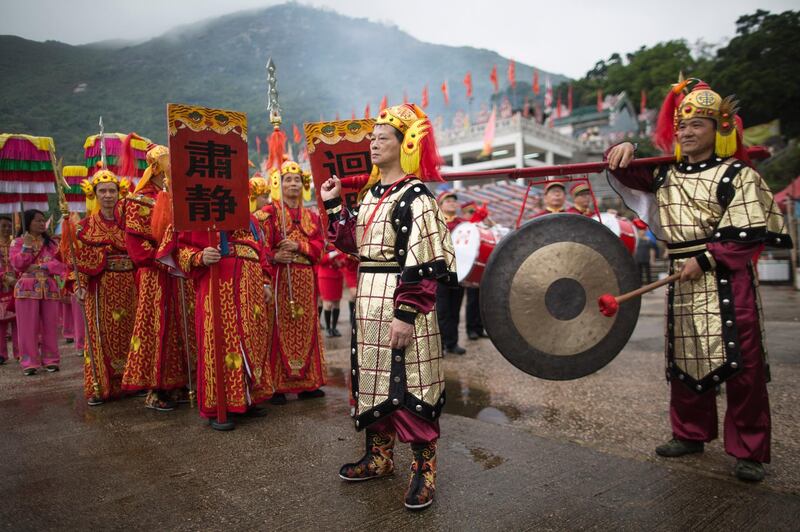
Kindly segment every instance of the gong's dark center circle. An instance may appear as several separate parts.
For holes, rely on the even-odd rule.
[[[562,278],[553,282],[548,288],[545,295],[545,304],[548,311],[553,317],[559,320],[565,321],[573,319],[579,315],[585,307],[586,303],[586,294],[582,285],[576,280],[569,278]]]

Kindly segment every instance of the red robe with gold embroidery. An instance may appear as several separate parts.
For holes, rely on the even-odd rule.
[[[282,211],[289,214],[282,217],[280,203],[265,206],[260,217],[264,219],[263,224],[269,259],[273,258],[284,233],[282,218],[285,222],[286,239],[298,242],[297,260],[290,265],[292,294],[296,313],[293,317],[290,299],[287,264],[273,262],[274,290],[272,349],[270,357],[276,393],[293,393],[316,390],[326,383],[326,369],[323,344],[319,334],[319,318],[317,312],[317,285],[313,267],[321,258],[324,246],[323,234],[318,215],[303,207],[292,209],[287,207]]]
[[[127,253],[121,219],[121,208],[116,208],[114,219],[108,220],[99,212],[80,221],[77,230],[75,256],[80,276],[81,286],[86,289],[85,307],[88,332],[87,342],[91,344],[101,399],[115,398],[122,395],[122,379],[130,346],[136,313],[137,299],[133,263]],[[93,368],[87,351],[84,367],[84,389],[86,398],[94,396],[93,386],[94,380]]]
[[[188,232],[179,234],[177,255],[179,267],[195,281],[196,295],[195,327],[197,332],[198,358],[197,389],[200,412],[203,417],[217,417],[216,373],[214,359],[214,333],[222,337],[223,351],[216,355],[222,357],[226,410],[230,412],[243,413],[250,406],[268,399],[274,393],[269,358],[270,338],[263,332],[263,324],[267,316],[264,287],[271,283],[270,266],[266,253],[263,236],[256,220],[252,217],[250,229],[227,232],[228,251],[218,263],[219,301],[223,331],[214,331],[214,318],[211,310],[210,269],[202,263],[202,250],[210,245],[209,232]]]
[[[187,386],[187,359],[186,350],[192,347],[184,345],[182,334],[182,321],[178,279],[170,274],[167,266],[156,261],[156,255],[159,244],[153,236],[150,227],[155,199],[159,191],[153,184],[147,184],[140,192],[129,196],[122,203],[126,249],[136,268],[136,283],[139,296],[134,327],[126,366],[123,378],[123,390],[159,389],[163,391]]]

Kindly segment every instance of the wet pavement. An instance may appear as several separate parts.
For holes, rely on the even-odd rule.
[[[67,346],[60,373],[23,377],[16,363],[0,367],[0,416],[2,431],[0,530],[92,529],[261,530],[439,529],[443,530],[702,529],[796,530],[800,517],[800,389],[800,295],[783,287],[765,287],[763,292],[773,379],[769,387],[773,417],[773,460],[761,485],[747,485],[730,476],[734,460],[723,453],[722,442],[713,442],[701,456],[668,460],[655,457],[652,448],[669,437],[667,410],[668,389],[663,380],[662,299],[656,295],[646,296],[632,342],[610,365],[595,374],[576,381],[552,382],[529,377],[509,365],[486,339],[464,342],[468,355],[446,357],[448,401],[442,421],[436,505],[422,514],[412,514],[401,506],[411,456],[407,446],[398,446],[396,474],[391,478],[352,485],[341,482],[336,475],[339,465],[363,453],[363,434],[354,432],[349,418],[345,376],[348,370],[347,338],[328,341],[329,384],[326,398],[269,407],[265,418],[240,421],[235,432],[215,433],[187,406],[169,414],[145,410],[139,397],[91,408],[82,400],[82,360]],[[724,410],[724,391],[720,398],[720,415]]]

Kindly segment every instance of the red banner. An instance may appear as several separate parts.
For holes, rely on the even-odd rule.
[[[304,124],[307,147],[320,215],[324,222],[323,226],[327,228],[327,218],[319,192],[323,183],[334,175],[340,178],[368,174],[372,171],[368,136],[372,131],[374,124],[373,119],[309,123]],[[342,197],[344,203],[350,210],[357,205],[358,189],[343,188]]]
[[[174,221],[175,230],[182,231],[210,230],[215,231],[245,229],[249,226],[247,124],[246,114],[238,112],[177,104],[168,104],[167,108],[169,131],[169,140]]]

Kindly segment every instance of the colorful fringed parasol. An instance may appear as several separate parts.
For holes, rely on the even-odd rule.
[[[123,144],[127,135],[120,133],[107,133],[103,135],[105,144],[107,168],[113,172],[120,178],[126,177],[131,183],[137,183],[147,166],[146,153],[150,140],[145,138],[131,138],[131,145],[136,163],[135,168],[135,175],[120,175],[120,160],[123,150]],[[100,135],[88,136],[84,144],[85,156],[85,164],[88,170],[88,177],[92,176],[100,169],[101,155],[101,148]]]
[[[27,209],[49,210],[47,194],[53,192],[53,170],[50,155],[50,151],[55,149],[53,139],[49,137],[39,137],[22,134],[5,134],[0,134],[0,214],[9,214]]]

